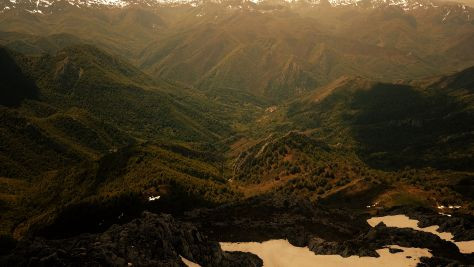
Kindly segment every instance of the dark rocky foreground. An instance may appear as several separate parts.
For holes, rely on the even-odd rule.
[[[185,266],[181,260],[180,255],[203,266],[262,266],[262,261],[256,256],[249,253],[230,252],[222,252],[218,243],[210,241],[193,226],[188,223],[182,223],[175,220],[169,215],[162,214],[160,215],[144,212],[141,217],[121,226],[115,225],[103,233],[82,235],[73,238],[58,240],[49,240],[37,238],[21,241],[11,253],[1,258],[0,266]]]
[[[453,264],[453,266],[474,264],[474,259],[473,255],[465,255],[460,253],[458,248],[454,243],[443,240],[437,236],[429,233],[414,230],[407,228],[397,228],[387,227],[382,223],[369,230],[369,231],[354,238],[346,240],[342,242],[327,241],[321,238],[317,237],[312,238],[309,242],[308,247],[317,254],[330,255],[338,254],[344,257],[348,257],[352,255],[378,257],[378,255],[375,250],[385,247],[387,245],[398,245],[404,247],[413,247],[428,248],[434,256],[431,258],[422,258],[420,266],[445,266],[449,264]],[[389,251],[397,254],[397,250],[392,250]]]
[[[306,199],[299,199],[278,195],[264,195],[245,200],[241,202],[225,205],[212,209],[197,209],[187,213],[181,219],[193,223],[211,239],[226,242],[239,242],[264,241],[272,239],[288,239],[290,243],[296,246],[306,246],[313,236],[319,236],[331,241],[342,241],[365,232],[371,229],[364,217],[348,210],[327,208],[323,206],[317,206]]]
[[[20,241],[12,251],[0,259],[0,266],[131,266],[184,266],[180,255],[203,266],[262,266],[262,262],[257,256],[247,253],[223,252],[217,242],[260,241],[275,239],[288,239],[294,246],[306,246],[317,254],[337,254],[347,257],[354,255],[378,257],[376,250],[391,245],[398,245],[404,247],[421,247],[430,249],[433,258],[422,258],[421,266],[471,266],[474,262],[474,254],[468,255],[460,253],[456,245],[432,234],[413,230],[388,227],[381,223],[372,229],[365,220],[371,216],[364,211],[329,207],[312,203],[304,199],[291,198],[278,195],[265,195],[210,209],[197,209],[178,216],[179,220],[175,220],[171,215],[144,212],[140,217],[122,225],[114,225],[104,232],[96,234],[85,234],[65,239],[46,239],[38,237]],[[443,230],[455,233],[457,238],[466,240],[472,235],[472,218],[459,216],[447,217],[430,210],[407,208],[397,208],[379,212],[378,215],[401,214],[420,220],[420,227],[436,224],[443,225]],[[391,253],[397,253],[397,249],[392,249]]]
[[[285,197],[277,195],[253,198],[243,202],[222,206],[215,209],[200,209],[187,213],[184,219],[191,221],[200,229],[213,240],[232,242],[263,241],[274,239],[288,239],[290,243],[296,246],[306,246],[317,254],[330,255],[338,254],[346,258],[353,255],[378,257],[376,250],[391,245],[398,245],[404,247],[416,247],[427,248],[433,253],[433,258],[422,258],[421,266],[445,266],[450,264],[470,266],[474,264],[474,254],[468,255],[462,254],[454,243],[443,240],[436,235],[405,228],[393,228],[380,224],[375,227],[370,227],[366,220],[371,216],[364,212],[318,205],[306,200]],[[412,218],[420,220],[421,227],[437,224],[442,225],[442,230],[455,233],[456,240],[469,240],[473,230],[470,217],[446,217],[428,209],[396,208],[380,212],[380,216],[392,214],[404,214]]]

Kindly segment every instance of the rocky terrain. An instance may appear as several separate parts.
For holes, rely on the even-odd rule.
[[[84,234],[64,239],[47,239],[37,236],[26,237],[20,241],[9,243],[2,241],[2,254],[0,264],[6,266],[184,266],[180,256],[203,266],[262,266],[263,261],[251,253],[223,252],[217,242],[235,242],[264,241],[276,239],[287,239],[294,246],[307,247],[316,254],[324,255],[359,256],[379,257],[376,250],[391,245],[428,248],[434,257],[422,258],[420,266],[468,265],[474,262],[474,254],[462,254],[454,243],[446,241],[433,234],[405,228],[387,227],[383,222],[374,227],[369,226],[367,219],[373,215],[368,212],[331,207],[323,204],[316,204],[301,198],[292,198],[276,193],[258,196],[213,208],[198,208],[180,215],[175,219],[170,215],[145,212],[138,218],[121,225],[114,225],[104,232],[95,234]],[[461,215],[445,216],[426,208],[397,207],[389,209],[376,211],[376,215],[405,214],[420,221],[419,227],[439,224],[443,231],[453,232],[456,240],[471,240],[474,229],[472,216]],[[398,253],[398,249],[390,249],[390,253]]]
[[[422,258],[422,263],[428,266],[451,264],[473,264],[474,254],[462,254],[454,243],[446,241],[435,235],[406,228],[400,228],[388,227],[382,223],[373,228],[368,225],[366,221],[370,214],[363,212],[356,212],[348,209],[332,208],[322,205],[315,205],[305,200],[272,195],[264,197],[257,197],[242,203],[224,206],[210,210],[196,210],[187,214],[186,219],[192,221],[213,239],[228,242],[238,242],[263,241],[275,239],[287,239],[293,246],[307,247],[317,254],[326,255],[340,255],[347,258],[352,255],[378,257],[376,250],[391,245],[398,245],[404,247],[416,247],[429,248],[432,254],[433,258]],[[472,240],[473,226],[472,217],[466,216],[447,217],[422,208],[399,207],[380,212],[378,215],[387,214],[404,214],[420,220],[420,227],[429,226],[437,224],[441,225],[441,230],[454,233],[456,240]],[[396,253],[392,248],[389,252]]]
[[[204,266],[262,266],[262,261],[257,257],[248,253],[228,252],[223,252],[217,243],[209,240],[190,224],[178,222],[169,215],[162,214],[160,215],[144,212],[141,217],[121,226],[115,225],[103,233],[99,234],[87,234],[68,239],[56,240],[49,240],[38,238],[27,239],[20,241],[10,254],[0,258],[0,265],[5,266],[185,266],[180,256]]]
[[[406,214],[411,218],[419,221],[419,227],[425,227],[433,225],[439,225],[439,232],[449,232],[453,234],[454,240],[459,241],[463,241],[474,240],[474,217],[458,213],[455,213],[450,216],[443,215],[432,210],[420,207],[416,208],[410,207],[396,207],[380,213],[380,215],[401,214]]]

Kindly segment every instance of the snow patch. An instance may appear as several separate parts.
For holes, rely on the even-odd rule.
[[[201,267],[200,265],[187,259],[180,255],[180,257],[184,264],[189,267]]]
[[[370,208],[376,207],[379,203],[380,202],[376,202],[371,205],[368,205],[365,207]]]
[[[148,201],[154,201],[160,199],[160,196],[150,196],[149,198],[148,196]]]
[[[443,22],[446,21],[447,18],[451,12],[451,10],[448,10],[446,14],[444,16],[442,20]]]
[[[437,214],[449,217],[453,216],[450,214],[448,214],[440,212]]]

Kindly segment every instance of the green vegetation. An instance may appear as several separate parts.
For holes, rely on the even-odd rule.
[[[77,165],[41,175],[32,181],[35,186],[29,187],[23,184],[24,192],[19,192],[7,207],[7,211],[3,216],[10,219],[16,224],[21,223],[16,229],[16,235],[23,235],[32,224],[37,231],[49,231],[48,225],[59,220],[68,225],[73,225],[78,228],[70,231],[93,231],[104,228],[114,222],[121,213],[125,213],[127,217],[137,214],[145,208],[176,213],[198,207],[222,203],[237,199],[240,194],[227,187],[219,174],[218,166],[214,166],[211,160],[213,156],[205,152],[191,149],[176,145],[172,148],[167,145],[145,143],[125,147],[94,161],[85,161]],[[157,196],[161,196],[160,201],[156,203],[148,201],[148,197]],[[102,220],[107,221],[100,227],[96,224]],[[103,208],[106,212],[102,213]]]
[[[1,137],[0,146],[0,177],[5,180],[0,199],[2,208],[1,233],[10,233],[15,229],[16,237],[21,236],[31,229],[40,229],[59,220],[72,220],[63,214],[70,214],[71,209],[96,225],[103,206],[108,210],[107,217],[121,215],[124,198],[136,204],[129,214],[148,207],[147,197],[154,193],[162,195],[161,203],[170,203],[158,209],[179,212],[196,206],[213,205],[234,199],[240,195],[226,186],[222,176],[221,158],[216,152],[215,142],[220,136],[231,132],[231,126],[225,125],[233,115],[215,113],[221,104],[213,104],[203,95],[190,89],[176,91],[177,85],[153,80],[130,65],[91,46],[76,46],[59,51],[55,56],[44,55],[30,57],[15,53],[10,63],[38,85],[38,98],[34,100],[24,100],[15,108],[0,106]],[[21,190],[17,190],[16,181],[22,181]],[[89,228],[81,230],[96,230],[87,222]],[[90,210],[95,216],[87,215]]]
[[[339,80],[317,91],[300,101],[293,102],[288,109],[288,118],[301,129],[314,128],[312,135],[331,143],[353,148],[363,161],[376,168],[397,169],[405,166],[420,167],[429,166],[444,169],[472,170],[472,153],[473,149],[472,136],[474,118],[472,112],[473,96],[468,75],[474,75],[472,67],[460,73],[445,78],[448,82],[440,83],[436,77],[422,86],[418,85],[389,84],[372,82],[360,78]],[[454,82],[460,83],[458,87]]]
[[[145,209],[178,214],[192,209],[237,201],[249,196],[264,193],[282,194],[305,198],[320,204],[337,205],[363,209],[375,202],[383,206],[406,205],[432,206],[440,203],[464,205],[461,212],[472,213],[472,191],[461,186],[472,181],[473,121],[472,68],[452,75],[402,83],[381,83],[362,78],[343,77],[319,88],[319,78],[300,66],[297,58],[286,62],[281,77],[275,79],[244,64],[241,70],[234,70],[242,54],[253,57],[268,51],[259,47],[266,40],[256,40],[258,46],[235,48],[233,41],[199,64],[202,54],[190,58],[192,65],[204,69],[177,71],[163,52],[150,58],[158,61],[140,64],[143,69],[153,68],[163,59],[167,69],[156,68],[149,73],[160,73],[169,79],[187,73],[181,81],[193,82],[199,89],[176,82],[153,78],[124,60],[90,45],[63,45],[78,41],[67,36],[52,36],[47,53],[18,54],[5,49],[0,50],[9,61],[2,62],[12,73],[15,83],[19,78],[32,83],[8,85],[5,89],[26,88],[15,92],[12,102],[1,104],[0,112],[0,233],[19,238],[29,233],[58,236],[102,230],[111,224],[125,222]],[[217,59],[221,68],[199,74]],[[269,62],[271,73],[281,73],[279,62]],[[158,49],[173,50],[173,45],[164,41]],[[174,45],[186,37],[186,33],[178,32]],[[184,50],[175,61],[182,62],[189,55]],[[2,237],[3,246],[9,247],[10,237]],[[221,59],[227,49],[235,50],[230,56]],[[261,76],[268,80],[249,79],[248,75]],[[220,40],[207,39],[210,48]],[[222,30],[214,29],[208,33],[211,37]],[[160,196],[159,201],[148,201],[153,196]],[[349,197],[357,200],[349,204],[345,202]],[[289,40],[285,49],[294,49]],[[245,84],[241,79],[256,83]],[[295,93],[294,87],[303,89]]]
[[[246,93],[273,101],[286,100],[313,90],[344,75],[358,75],[385,82],[403,79],[410,79],[445,73],[474,65],[472,49],[472,23],[467,12],[457,5],[442,3],[454,11],[447,18],[444,7],[428,12],[407,12],[397,7],[374,9],[361,7],[347,7],[330,8],[322,6],[310,8],[302,3],[269,2],[264,5],[242,4],[240,8],[228,8],[228,3],[206,5],[202,7],[192,8],[135,5],[125,8],[78,8],[73,5],[51,5],[43,12],[49,16],[11,10],[0,15],[0,44],[22,53],[38,55],[45,53],[53,55],[66,47],[81,44],[90,44],[127,59],[154,78],[178,81],[205,91],[232,90]]]

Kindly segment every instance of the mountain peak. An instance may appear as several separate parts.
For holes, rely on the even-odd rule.
[[[57,7],[62,8],[69,6],[79,8],[123,8],[136,5],[153,8],[165,6],[171,7],[174,6],[183,6],[198,7],[207,4],[221,4],[225,6],[233,6],[237,5],[241,8],[251,8],[261,5],[277,5],[290,6],[298,4],[305,4],[311,7],[349,7],[368,8],[391,7],[391,6],[398,7],[406,11],[420,9],[436,8],[447,5],[457,6],[466,12],[471,8],[462,4],[435,1],[431,0],[236,0],[141,0],[5,0],[0,6],[0,14],[17,9],[21,9],[33,14],[45,14],[52,13],[52,8]]]

